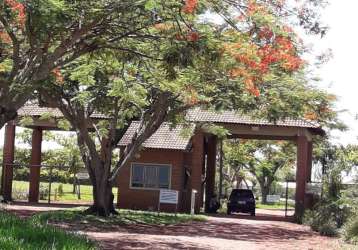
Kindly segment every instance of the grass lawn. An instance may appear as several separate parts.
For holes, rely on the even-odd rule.
[[[117,210],[119,214],[115,216],[111,216],[107,218],[99,217],[92,215],[83,214],[84,208],[77,208],[75,209],[71,209],[56,211],[52,211],[38,214],[34,216],[34,219],[42,223],[53,222],[51,223],[64,222],[72,222],[84,224],[90,224],[98,226],[105,225],[122,225],[135,224],[158,225],[166,225],[182,223],[192,221],[205,221],[206,217],[202,215],[179,214],[150,212],[148,211],[127,210],[123,209]]]
[[[285,202],[283,201],[278,202],[273,204],[262,204],[259,202],[256,203],[256,208],[263,209],[285,209]],[[294,204],[290,202],[288,202],[288,209],[294,209]]]
[[[285,202],[283,201],[277,202],[279,203],[269,204],[261,204],[261,202],[260,201],[256,201],[256,209],[276,209],[278,210],[285,209]],[[227,201],[223,201],[225,202],[222,202],[221,207],[218,211],[220,213],[226,213],[227,211]],[[288,202],[288,209],[294,209],[294,205],[292,202]]]
[[[0,249],[5,250],[29,250],[52,249],[83,250],[96,249],[95,244],[87,239],[83,236],[70,233],[64,231],[45,224],[40,223],[35,220],[24,220],[6,212],[0,211]]]
[[[51,190],[51,201],[57,201],[92,201],[92,186],[88,185],[81,185],[80,187],[81,199],[79,200],[77,194],[72,194],[73,188],[73,184],[63,183],[62,184],[63,195],[58,195],[58,188],[61,183],[52,183]],[[29,182],[23,181],[13,181],[13,195],[15,200],[18,199],[16,192],[23,198],[19,198],[25,200],[28,198],[24,197],[28,194],[29,186]],[[40,182],[40,193],[42,189],[48,189],[49,185],[48,183]],[[115,197],[117,197],[118,188],[113,188],[113,192]],[[47,196],[42,200],[47,200]]]

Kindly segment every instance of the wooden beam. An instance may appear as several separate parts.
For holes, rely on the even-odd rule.
[[[29,202],[38,202],[39,200],[39,192],[40,174],[41,156],[42,134],[42,128],[37,128],[33,130],[32,139],[32,149],[31,153],[30,170],[29,183],[30,181],[29,188]]]
[[[213,135],[208,135],[207,148],[207,156],[206,173],[205,194],[205,212],[209,212],[210,201],[213,197],[215,192],[215,186],[216,164],[217,142],[217,137]]]
[[[306,136],[304,135],[300,135],[297,139],[297,159],[296,180],[296,184],[295,207],[295,215],[296,219],[300,222],[302,219],[304,213],[305,203],[305,196],[307,177],[307,171],[309,163],[308,164],[309,159],[308,155],[309,147],[309,142]]]

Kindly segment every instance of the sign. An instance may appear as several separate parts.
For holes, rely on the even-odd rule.
[[[178,204],[178,193],[180,193],[176,190],[160,189],[159,203],[174,204]]]
[[[266,198],[267,198],[267,202],[271,203],[275,203],[279,201],[280,199],[280,195],[267,195]]]
[[[307,183],[306,189],[306,193],[316,194],[320,194],[322,189],[322,184],[318,183]]]
[[[76,173],[76,178],[80,180],[84,180],[89,179],[89,174],[86,172],[78,172],[80,173]]]

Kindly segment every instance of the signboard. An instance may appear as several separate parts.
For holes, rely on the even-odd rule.
[[[80,173],[76,173],[76,178],[79,180],[84,180],[89,179],[89,174],[86,172],[78,172]]]
[[[174,204],[178,204],[178,193],[180,193],[176,190],[160,189],[159,202],[159,203]]]
[[[319,183],[308,183],[306,187],[306,193],[316,194],[320,194],[322,189],[322,185]]]
[[[267,195],[266,198],[267,198],[267,202],[271,203],[275,203],[279,201],[280,199],[280,195]]]

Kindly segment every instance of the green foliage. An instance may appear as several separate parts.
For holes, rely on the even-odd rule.
[[[310,226],[313,230],[318,232],[322,235],[329,236],[334,236],[338,235],[338,231],[343,225],[351,214],[349,209],[345,206],[341,204],[337,201],[335,202],[331,200],[322,200],[317,204],[313,210],[306,211],[303,220],[305,224]]]
[[[358,205],[358,196],[355,185],[352,187],[345,190],[342,181],[342,173],[346,172],[350,173],[357,165],[356,158],[351,156],[356,154],[356,147],[351,145],[345,147],[326,144],[326,147],[320,148],[320,153],[317,157],[323,168],[323,187],[321,200],[316,204],[313,210],[308,212],[305,217],[305,223],[311,226],[312,229],[319,232],[324,235],[334,235],[338,234],[338,230],[344,226],[345,236],[347,239],[354,240],[354,222],[356,217]]]
[[[344,226],[343,234],[346,241],[347,241],[354,244],[358,244],[358,217],[356,213],[354,217],[353,215],[352,217]]]
[[[59,229],[43,224],[37,223],[34,221],[30,221],[18,218],[15,216],[5,212],[0,211],[0,248],[6,250],[11,250],[15,249],[24,250],[53,249],[86,250],[95,249],[95,245],[83,236],[67,233]]]

